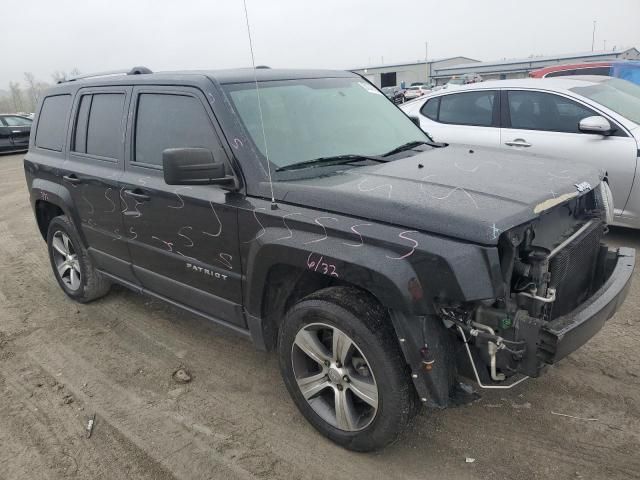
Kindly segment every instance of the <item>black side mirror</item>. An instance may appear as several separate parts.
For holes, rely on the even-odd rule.
[[[203,148],[170,148],[164,150],[162,154],[164,179],[168,185],[204,185],[208,184],[231,185],[235,185],[235,177],[231,175],[226,175],[224,162],[214,160],[213,154],[210,150]]]
[[[410,116],[411,121],[419,128],[421,128],[420,121],[419,117],[415,116]]]

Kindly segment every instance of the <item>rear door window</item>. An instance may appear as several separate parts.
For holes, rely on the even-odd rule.
[[[81,98],[76,121],[76,125],[73,145],[72,150],[76,152],[86,153],[86,149],[87,127],[89,112],[91,105],[92,95],[83,95]]]
[[[125,99],[125,94],[119,93],[101,93],[99,94],[94,94],[92,99],[87,127],[86,142],[86,153],[92,155],[111,158],[115,159],[119,158],[123,143],[122,127]]]
[[[551,131],[570,133],[581,133],[579,129],[579,122],[583,119],[597,114],[591,110],[567,98],[557,95],[548,93],[531,91],[508,91],[508,106],[511,128],[532,130]]]
[[[72,150],[77,152],[100,157],[114,159],[121,158],[123,143],[123,130],[124,112],[126,95],[122,93],[95,93],[86,94],[81,97],[77,115]]]
[[[496,126],[494,121],[497,102],[497,95],[495,91],[479,91],[475,92],[465,92],[441,96],[438,117],[439,122],[444,123],[461,125],[484,126]]]
[[[61,152],[64,146],[65,136],[71,102],[71,96],[67,94],[46,97],[43,102],[38,121],[35,143],[36,147]]]

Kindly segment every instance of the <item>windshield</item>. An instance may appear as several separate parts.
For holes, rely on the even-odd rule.
[[[344,78],[300,79],[294,80],[261,82],[259,90],[269,159],[276,168],[320,158],[344,155],[381,155],[401,145],[414,141],[429,141],[429,137],[374,87],[361,79],[351,77]],[[249,83],[223,85],[257,149],[264,155],[266,151],[260,121],[255,84]]]
[[[447,83],[449,84],[456,85],[460,85],[464,84],[464,80],[460,78],[456,79],[452,79]]]
[[[575,93],[581,95],[610,109],[637,124],[640,124],[640,86],[627,81],[614,78],[592,85],[581,87],[574,87],[569,90]]]

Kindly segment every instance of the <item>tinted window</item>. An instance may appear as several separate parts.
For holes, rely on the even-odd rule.
[[[135,161],[148,164],[162,165],[162,151],[168,148],[195,147],[211,148],[216,141],[215,134],[208,116],[201,102],[196,98],[189,96],[161,94],[140,94],[138,103],[135,138]]]
[[[438,115],[438,110],[440,99],[439,97],[428,100],[422,108],[421,113],[428,118],[433,119],[431,120],[437,121]]]
[[[549,73],[544,77],[557,77],[561,76],[584,75],[593,75],[606,76],[610,75],[610,67],[592,67],[580,68],[568,70],[563,70]]]
[[[48,97],[44,99],[39,117],[35,143],[37,147],[58,151],[62,151],[68,116],[70,108],[71,99],[71,95],[57,95]]]
[[[84,153],[86,153],[87,125],[92,96],[90,95],[82,95],[76,122],[73,151]]]
[[[563,70],[551,72],[545,75],[545,78],[557,77],[570,76],[576,75],[576,70],[572,69],[570,70]]]
[[[481,91],[477,92],[468,92],[441,96],[438,120],[443,123],[447,123],[464,125],[491,126],[493,123],[493,112],[496,99],[496,93],[492,91]]]
[[[32,122],[30,119],[22,117],[14,116],[6,116],[8,117],[4,117],[4,120],[7,126],[30,126]]]
[[[92,99],[89,116],[86,138],[86,153],[97,156],[113,158],[119,158],[123,141],[121,128],[124,108],[125,94],[110,94],[94,94]]]
[[[596,114],[592,111],[566,98],[557,95],[539,92],[521,91],[510,91],[508,93],[511,128],[576,133],[580,133],[579,123],[582,119]]]

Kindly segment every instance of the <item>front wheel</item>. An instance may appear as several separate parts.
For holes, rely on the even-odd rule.
[[[281,372],[289,392],[300,411],[317,430],[338,444],[355,451],[371,451],[382,447],[395,440],[411,419],[416,410],[417,398],[395,336],[384,309],[367,294],[357,289],[341,287],[330,287],[306,297],[289,311],[280,330],[279,351]]]

